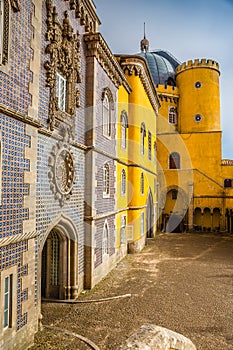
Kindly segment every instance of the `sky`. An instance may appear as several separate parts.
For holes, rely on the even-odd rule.
[[[144,35],[144,21],[146,24],[146,36],[150,43],[150,51],[157,49],[161,49],[171,52],[180,62],[185,62],[191,59],[200,58],[211,58],[219,63],[221,72],[220,81],[221,115],[221,125],[223,132],[223,158],[233,159],[233,109],[231,105],[233,99],[233,0],[195,0],[197,1],[173,0],[94,0],[97,9],[97,13],[102,23],[99,29],[114,54],[132,54],[140,52],[140,41]]]

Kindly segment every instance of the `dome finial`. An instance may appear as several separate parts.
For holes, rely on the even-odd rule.
[[[144,21],[144,38],[145,39],[141,40],[141,52],[148,52],[149,50],[149,42],[146,38],[146,34],[145,23]]]

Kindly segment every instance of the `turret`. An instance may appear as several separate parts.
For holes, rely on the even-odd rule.
[[[178,128],[181,133],[203,132],[214,131],[220,131],[220,103],[219,80],[220,71],[219,70],[219,66],[217,62],[209,59],[194,59],[196,60],[186,62],[177,67],[176,72],[176,81],[180,94],[179,104],[178,108],[179,112]]]

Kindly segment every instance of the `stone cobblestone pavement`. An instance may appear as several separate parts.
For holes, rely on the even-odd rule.
[[[217,234],[179,234],[161,234],[150,240],[144,250],[140,253],[128,256],[100,283],[92,290],[80,296],[79,300],[90,300],[126,294],[131,294],[131,297],[96,303],[63,304],[49,303],[42,303],[43,324],[59,327],[79,334],[91,340],[102,350],[114,350],[143,324],[149,323],[161,326],[182,334],[192,340],[198,350],[233,350],[233,236]],[[36,335],[35,344],[30,350],[43,349],[57,349],[82,350],[91,349],[88,345],[77,339],[61,332],[45,329]]]

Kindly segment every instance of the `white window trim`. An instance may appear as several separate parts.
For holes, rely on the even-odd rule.
[[[57,72],[56,75],[56,95],[58,99],[58,106],[61,111],[65,112],[67,107],[67,81],[61,74]],[[64,101],[62,101],[62,81],[64,84],[64,93],[63,91],[64,97]],[[57,90],[57,86],[58,84],[58,88]]]
[[[126,219],[126,215],[124,214],[122,215],[121,216],[121,220],[120,235],[120,244],[125,244],[127,240],[126,237],[126,226],[127,228]],[[123,235],[122,233],[123,231]]]
[[[17,266],[14,266],[1,272],[0,289],[2,291],[0,295],[0,301],[1,305],[4,306],[4,297],[5,284],[5,280],[8,276],[12,276],[12,281],[11,285],[12,287],[11,294],[12,292],[11,307],[11,323],[10,327],[5,327],[4,329],[4,307],[3,307],[2,307],[1,312],[2,314],[0,318],[0,329],[4,331],[3,334],[3,342],[7,342],[11,337],[12,339],[12,335],[16,330],[17,326],[16,322],[17,302],[17,297],[16,299],[17,291]]]
[[[103,167],[103,198],[110,198],[110,168],[108,163],[105,163]],[[108,169],[108,180],[106,176],[107,172],[106,169]],[[108,187],[106,184],[108,181]],[[107,192],[106,190],[107,188]]]
[[[171,109],[175,109],[175,107],[173,106],[169,106],[168,109],[168,123],[171,125],[177,125],[177,112],[171,112]],[[174,122],[171,122],[170,119],[170,114],[172,114],[172,118],[174,118]]]
[[[152,134],[148,129],[148,157],[149,161],[152,161]]]
[[[140,192],[141,196],[144,196],[145,190],[145,178],[144,173],[141,173],[140,176]],[[142,178],[143,180],[143,187],[142,184]]]
[[[122,111],[121,116],[120,127],[121,125],[121,148],[122,150],[126,150],[127,148],[127,133],[128,123],[128,119],[126,111]]]
[[[111,139],[111,120],[112,116],[110,102],[109,98],[107,94],[105,94],[102,105],[102,112],[103,130],[103,136],[104,136],[109,139]]]
[[[108,222],[109,221],[105,220],[103,228],[102,246],[102,255],[103,261],[106,257],[107,259],[109,255],[109,227]],[[107,236],[105,236],[105,228],[107,228]]]
[[[125,169],[122,169],[121,174],[121,196],[126,196],[126,181],[127,183],[126,178],[126,173]],[[124,192],[123,189],[123,179],[124,181]],[[123,174],[125,175],[124,180],[123,178]]]

